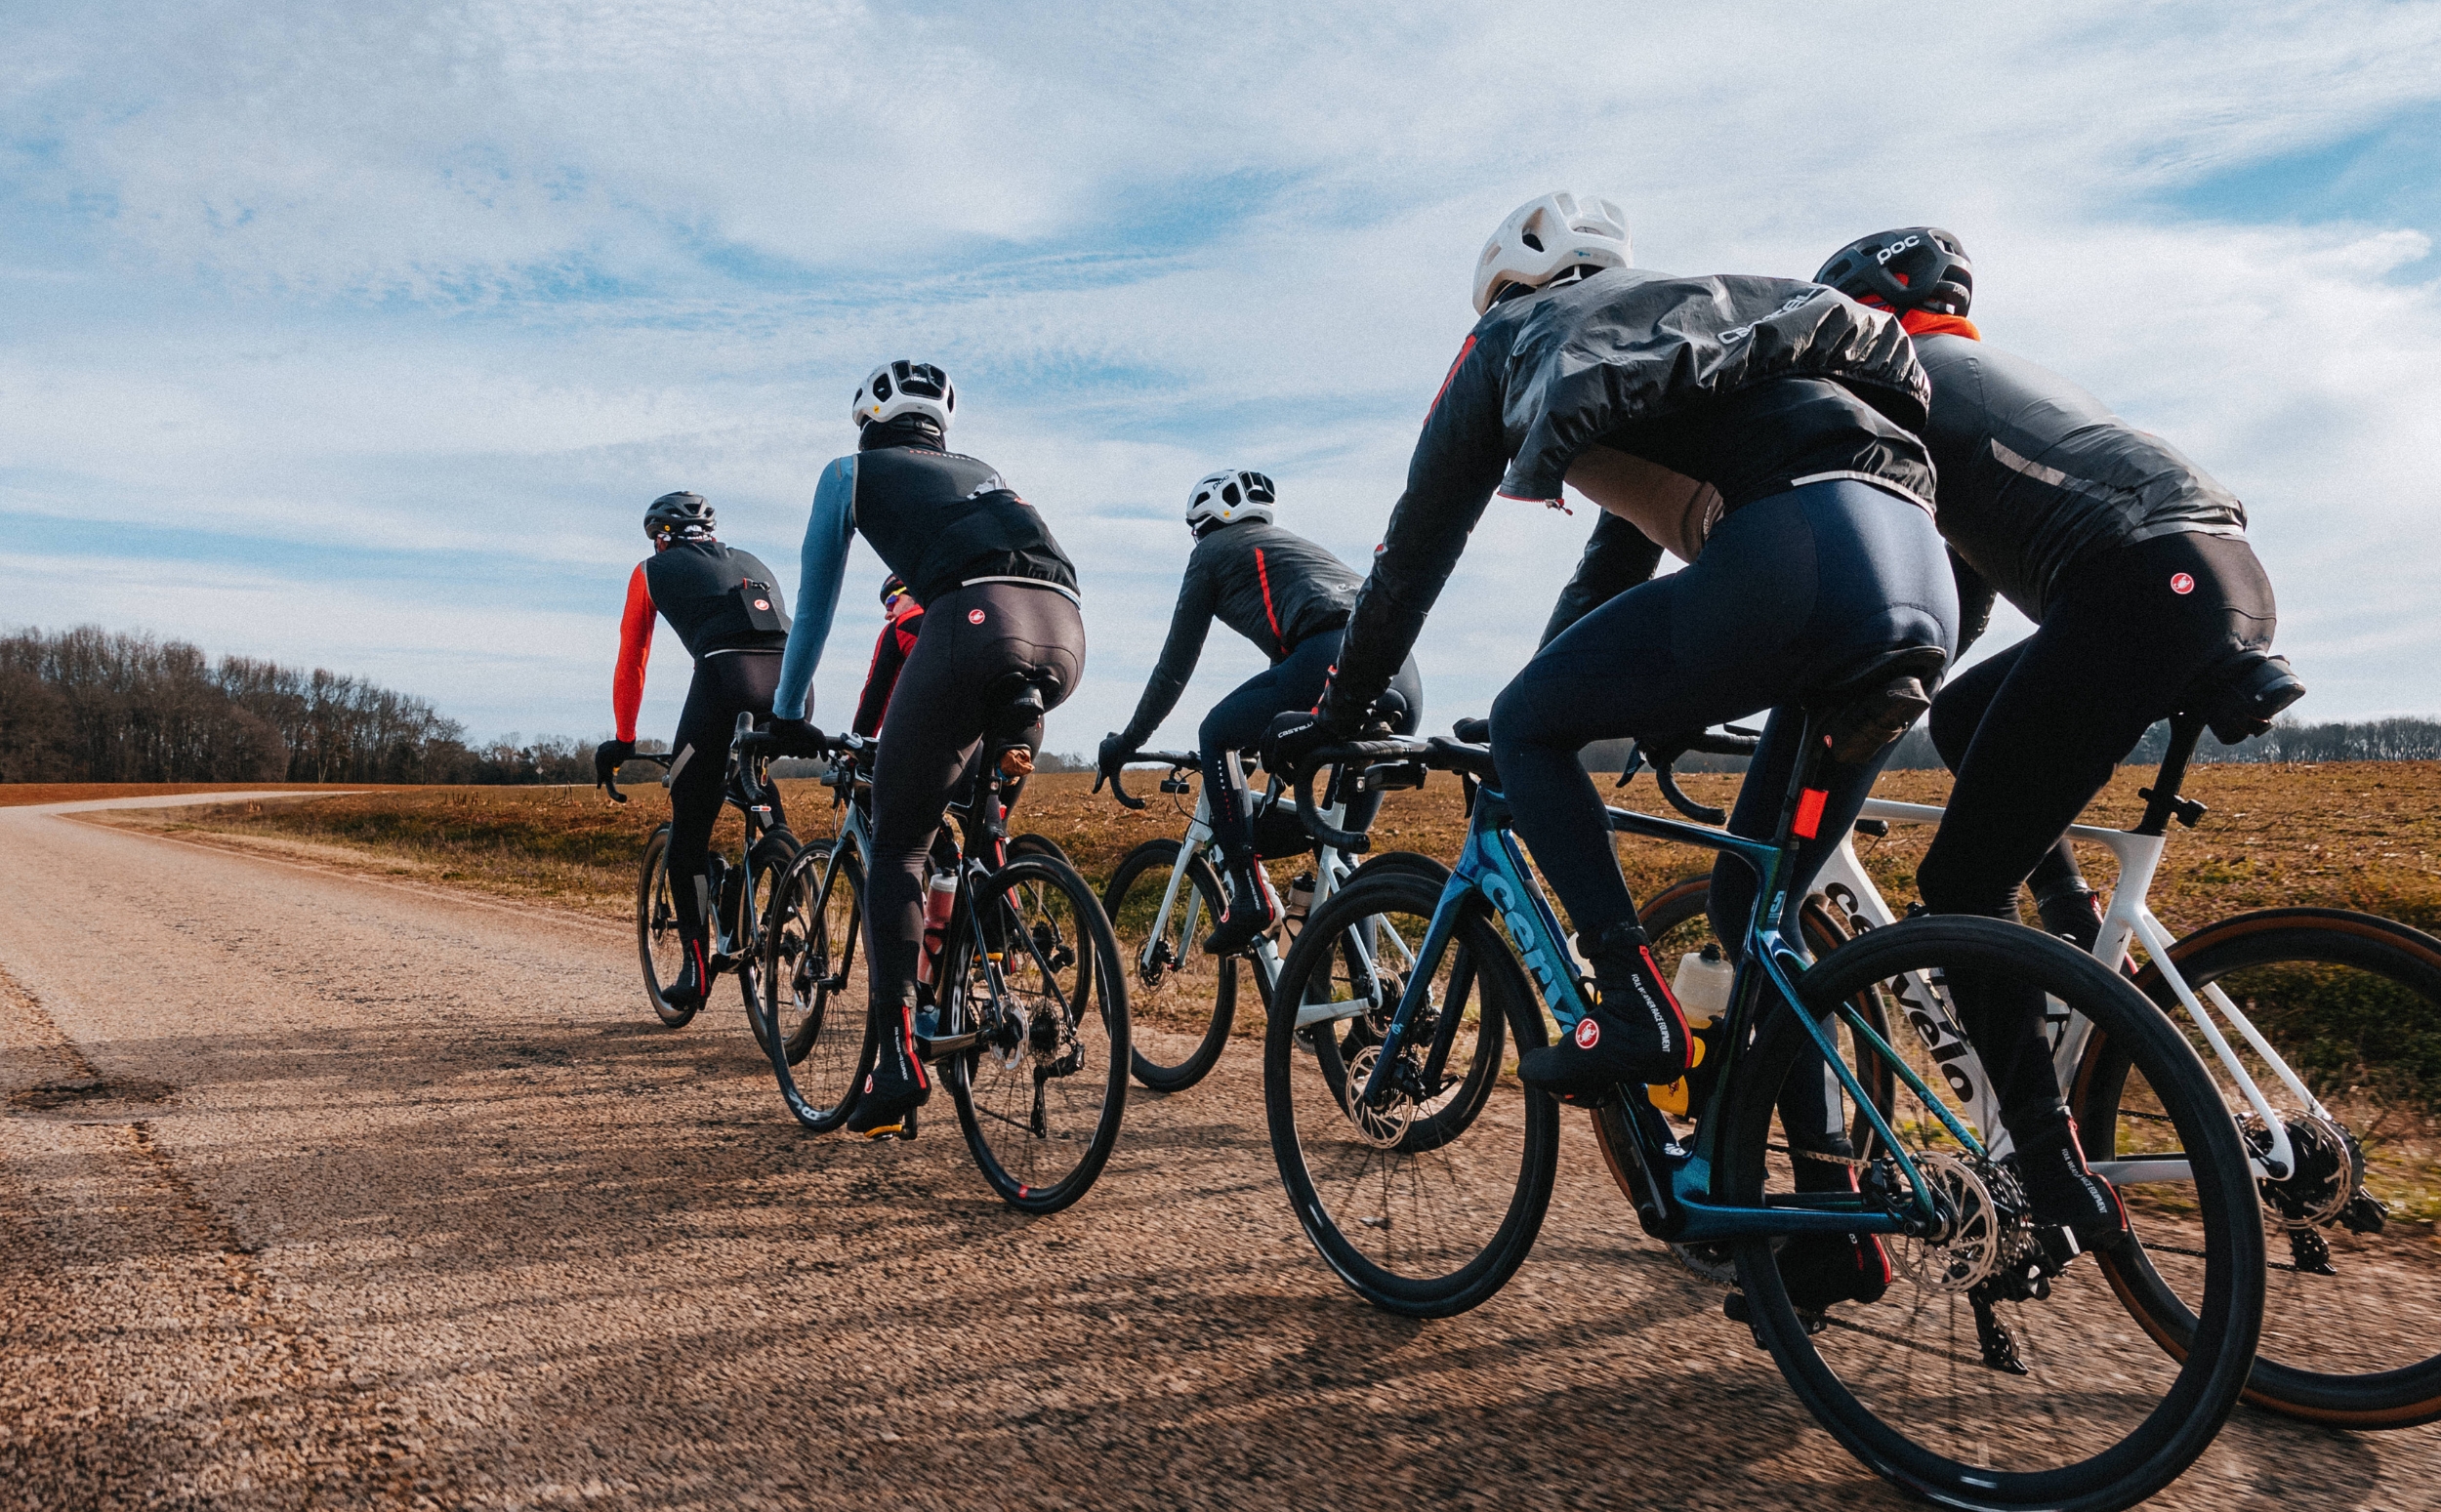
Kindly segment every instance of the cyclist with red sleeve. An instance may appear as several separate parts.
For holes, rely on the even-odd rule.
[[[716,512],[702,495],[677,491],[653,501],[643,522],[654,551],[631,575],[612,687],[615,738],[599,745],[596,755],[597,779],[605,779],[635,754],[636,729],[656,618],[667,619],[694,660],[693,675],[673,743],[670,788],[672,816],[667,864],[685,965],[664,994],[674,1006],[699,1005],[710,975],[707,861],[712,830],[722,807],[728,747],[739,712],[769,715],[790,624],[774,574],[758,557],[721,543],[714,534]]]
[[[900,673],[917,642],[925,612],[897,573],[888,575],[880,592],[887,621],[878,638],[851,726],[855,734],[868,737],[878,734]]]

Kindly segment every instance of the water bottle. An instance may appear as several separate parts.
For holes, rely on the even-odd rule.
[[[943,946],[959,879],[955,871],[943,870],[932,873],[928,886],[924,916],[923,950],[918,965],[918,981],[926,985],[932,984],[937,959]]]
[[[1285,904],[1284,939],[1293,939],[1301,930],[1307,917],[1316,885],[1316,879],[1312,873],[1303,873],[1293,879]]]
[[[1681,956],[1671,988],[1690,1025],[1712,1022],[1727,1012],[1735,971],[1716,942],[1704,946],[1700,952],[1689,952]]]
[[[1728,1007],[1735,971],[1715,942],[1681,957],[1671,987],[1687,1022],[1692,1042],[1690,1073],[1671,1083],[1649,1087],[1647,1095],[1657,1108],[1676,1117],[1687,1117],[1696,1105],[1708,1102],[1717,1068],[1707,1064]]]

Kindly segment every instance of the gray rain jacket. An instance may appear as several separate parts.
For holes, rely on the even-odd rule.
[[[1911,343],[1895,317],[1864,307],[1823,285],[1757,276],[1681,277],[1616,268],[1494,306],[1466,340],[1425,423],[1407,480],[1355,607],[1323,713],[1334,717],[1359,716],[1401,665],[1492,496],[1555,503],[1573,463],[1596,445],[1637,457],[1717,490],[1726,511],[1811,481],[1862,479],[1931,509],[1932,465],[1915,431],[1924,426],[1929,388]]]

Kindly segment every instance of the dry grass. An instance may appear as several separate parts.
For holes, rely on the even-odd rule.
[[[617,920],[631,910],[637,858],[651,830],[667,818],[667,793],[646,785],[621,807],[583,788],[433,788],[116,813],[108,821],[252,848],[268,848],[355,869],[541,902]],[[2299,766],[2216,765],[2197,768],[2186,791],[2213,810],[2197,830],[2175,832],[2152,902],[2174,933],[2252,908],[2308,904],[2361,909],[2428,929],[2441,929],[2441,762]],[[2427,1023],[2392,1004],[2334,1004],[2300,1021],[2267,1026],[2326,1087],[2379,1086],[2383,1105],[2441,1109],[2441,1019]],[[1135,785],[1151,799],[1142,812],[1124,810],[1081,774],[1044,774],[1031,782],[1014,826],[1055,838],[1098,887],[1127,851],[1145,839],[1180,834],[1191,798],[1153,795],[1150,773]],[[1456,780],[1437,774],[1426,790],[1390,794],[1375,833],[1377,845],[1454,857],[1465,830]],[[1914,897],[1914,870],[1931,831],[1905,825],[1864,847],[1867,866],[1895,907]],[[1641,897],[1708,863],[1703,855],[1660,842],[1623,839],[1620,852],[1633,889]],[[828,790],[812,782],[785,782],[780,787],[800,838],[831,835],[837,827]],[[2137,816],[2150,769],[2124,768],[2088,815],[2089,822],[2125,825]],[[1939,803],[1949,789],[1946,774],[1914,772],[1890,774],[1877,791],[1891,798]],[[1684,782],[1692,797],[1725,806],[1738,778],[1697,774]],[[1631,806],[1654,806],[1659,797],[1647,779],[1610,797]],[[2098,883],[2112,876],[2108,855],[2092,849],[2087,867]],[[718,838],[733,847],[738,821],[727,815]]]

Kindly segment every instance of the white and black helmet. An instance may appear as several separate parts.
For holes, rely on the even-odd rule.
[[[851,413],[854,425],[860,429],[871,423],[886,423],[909,414],[925,417],[946,432],[957,402],[953,384],[938,366],[901,359],[877,367],[857,389]]]
[[[1199,535],[1208,528],[1246,519],[1269,522],[1275,518],[1275,490],[1272,481],[1264,474],[1245,470],[1220,470],[1200,478],[1191,490],[1185,515],[1189,528]]]
[[[1613,200],[1580,197],[1563,191],[1547,194],[1525,204],[1508,216],[1482,249],[1474,271],[1472,299],[1478,316],[1487,310],[1505,288],[1515,285],[1538,289],[1563,276],[1575,277],[1602,268],[1629,266],[1633,257],[1624,211]]]

